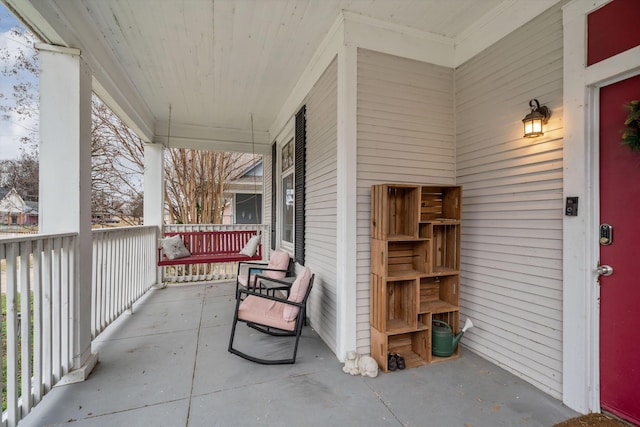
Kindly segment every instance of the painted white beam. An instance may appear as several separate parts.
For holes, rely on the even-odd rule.
[[[596,84],[600,86],[605,86],[625,79],[633,75],[638,74],[637,71],[640,70],[640,46],[637,46],[621,53],[611,58],[606,59],[590,66],[585,71],[585,85],[591,85]]]
[[[164,148],[161,144],[145,143],[144,149],[144,226],[150,225],[157,226],[161,232],[163,224],[164,200]]]
[[[271,149],[269,132],[264,132],[236,129],[216,128],[172,123],[169,136],[169,124],[165,122],[157,122],[155,129],[155,137],[153,142],[161,144],[167,147],[188,148],[205,150],[239,152],[262,154],[270,154]]]
[[[15,11],[16,15],[20,16],[24,22],[24,23],[32,33],[38,36],[41,40],[45,40],[52,45],[61,45],[65,44],[63,39],[39,12],[35,8],[30,1],[16,0],[3,0],[10,10]]]
[[[452,39],[438,35],[405,27],[356,14],[343,11],[344,19],[344,43],[349,45],[420,61],[448,67],[454,67],[454,43]]]
[[[159,144],[146,143],[144,146],[144,186],[143,205],[144,225],[148,226],[152,225],[157,227],[157,237],[162,236],[164,217],[164,147]],[[156,286],[162,287],[162,268],[156,268]]]
[[[77,49],[39,44],[35,46],[40,52],[40,128],[39,232],[43,234],[78,233],[73,280],[73,355],[74,379],[85,379],[97,359],[97,355],[91,353],[91,307],[92,271],[91,191],[91,72]]]
[[[337,231],[336,277],[337,311],[336,351],[339,360],[343,361],[348,351],[355,351],[357,347],[357,304],[356,285],[357,281],[356,266],[352,259],[357,250],[357,142],[357,46],[343,45],[338,54],[337,90]]]
[[[525,24],[557,3],[562,0],[506,0],[483,16],[465,31],[456,37],[454,41],[455,47],[454,66],[457,67],[492,45],[513,31]]]
[[[7,4],[19,14],[31,30],[51,45],[72,46],[81,50],[82,57],[93,73],[93,90],[115,113],[145,141],[151,141],[153,137],[153,126],[155,119],[147,105],[129,79],[120,62],[116,60],[113,51],[106,45],[102,36],[97,34],[87,10],[81,3],[66,2],[63,8],[58,7],[56,3],[31,0],[7,0]]]

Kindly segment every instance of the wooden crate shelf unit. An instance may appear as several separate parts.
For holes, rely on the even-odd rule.
[[[404,357],[406,366],[413,367],[455,358],[459,353],[458,348],[451,357],[445,358],[432,356],[432,320],[440,320],[448,323],[455,333],[459,327],[459,284],[462,187],[454,186],[395,184],[382,184],[372,186],[371,201],[371,267],[370,294],[371,354],[384,372],[388,371],[387,358],[389,352],[397,353]]]

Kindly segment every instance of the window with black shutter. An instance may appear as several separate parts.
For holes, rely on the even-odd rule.
[[[306,106],[303,106],[300,111],[296,114],[295,125],[295,247],[295,252],[294,257],[299,264],[304,265],[305,261],[305,198],[305,177],[306,155]]]
[[[304,241],[305,215],[305,177],[306,155],[306,107],[304,105],[296,115],[294,125],[289,128],[289,132],[285,131],[282,140],[275,142],[272,147],[272,194],[271,231],[272,249],[279,247],[292,252],[295,259],[299,264],[304,265],[305,260]]]
[[[275,142],[272,146],[272,189],[271,196],[272,200],[271,207],[271,249],[276,250],[277,216],[277,170],[277,145]]]

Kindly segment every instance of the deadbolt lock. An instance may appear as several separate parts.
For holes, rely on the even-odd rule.
[[[609,224],[601,224],[600,227],[600,232],[599,243],[604,246],[606,246],[611,245],[613,238],[613,227]]]

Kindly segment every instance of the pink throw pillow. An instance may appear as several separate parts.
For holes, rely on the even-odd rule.
[[[301,273],[297,277],[291,287],[288,299],[290,301],[299,303],[302,302],[309,286],[312,274],[310,269],[305,266]],[[284,307],[283,317],[285,321],[291,321],[295,320],[300,308],[287,304],[285,308]]]
[[[277,250],[273,252],[272,251],[269,263],[267,268],[282,270],[287,270],[289,263],[290,256],[286,251]],[[265,276],[277,279],[283,278],[287,275],[285,271],[273,271],[265,270],[264,273]]]

